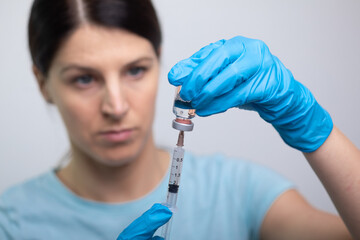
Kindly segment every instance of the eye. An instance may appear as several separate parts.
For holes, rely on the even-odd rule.
[[[136,67],[132,67],[128,70],[127,74],[132,77],[136,78],[140,78],[146,71],[147,69],[146,67],[138,66],[134,66]]]
[[[90,75],[81,75],[83,76],[79,76],[73,79],[73,82],[79,87],[84,88],[88,87],[94,82],[94,78]]]

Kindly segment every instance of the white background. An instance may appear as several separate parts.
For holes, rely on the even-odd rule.
[[[159,145],[172,147],[176,140],[176,131],[170,127],[173,116],[171,111],[174,89],[167,82],[167,73],[176,62],[191,55],[203,46],[223,38],[227,39],[237,35],[261,39],[266,42],[273,54],[279,57],[296,78],[310,89],[322,106],[330,112],[334,122],[356,145],[360,147],[360,128],[358,124],[360,116],[360,80],[359,76],[360,54],[360,2],[347,0],[297,0],[291,1],[269,0],[246,1],[234,0],[155,0],[154,3],[158,11],[164,34],[162,69],[156,118],[154,127],[156,139]],[[0,0],[0,176],[0,192],[12,185],[41,173],[55,166],[68,149],[67,137],[56,109],[46,104],[41,97],[31,72],[31,63],[27,48],[26,26],[30,7],[32,0],[16,0],[10,1]],[[233,109],[223,114],[205,118],[196,117],[194,131],[186,135],[186,149],[199,154],[222,152],[229,156],[248,159],[269,166],[296,183],[300,192],[316,207],[332,212],[336,211],[327,194],[301,153],[285,145],[275,130],[260,118],[257,113]]]

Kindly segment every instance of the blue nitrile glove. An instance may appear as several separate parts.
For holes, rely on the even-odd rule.
[[[163,205],[157,203],[155,204],[141,216],[135,220],[118,236],[117,240],[159,240],[164,239],[157,236],[153,237],[153,236],[157,229],[169,221],[172,215],[172,213],[169,208]]]
[[[186,101],[191,101],[191,105],[199,116],[206,116],[226,111],[228,109],[234,107],[257,111],[262,118],[273,125],[287,144],[304,152],[312,152],[322,145],[332,130],[333,124],[330,116],[317,102],[309,90],[295,79],[289,70],[281,63],[279,59],[271,54],[267,46],[261,41],[238,36],[228,40],[220,40],[201,49],[191,57],[181,61],[172,68],[168,75],[169,82],[176,86],[183,85],[179,96]]]

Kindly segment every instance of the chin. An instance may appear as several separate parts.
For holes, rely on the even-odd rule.
[[[121,167],[130,164],[135,161],[140,157],[147,147],[149,143],[149,139],[147,135],[147,137],[135,137],[126,142],[107,144],[97,141],[92,142],[86,146],[79,147],[74,144],[73,146],[73,150],[78,153],[92,162],[96,165],[100,165],[110,167]]]
[[[110,148],[100,149],[98,153],[95,154],[95,156],[94,160],[106,166],[113,167],[119,167],[127,165],[135,161],[139,156],[143,150],[144,146],[138,142],[134,142],[122,146],[118,146],[114,148]]]
[[[97,162],[105,166],[112,167],[121,167],[130,164],[135,161],[136,157],[137,156],[128,155],[126,156],[103,156],[97,159]]]

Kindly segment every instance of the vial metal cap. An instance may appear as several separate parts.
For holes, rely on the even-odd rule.
[[[189,123],[182,123],[178,121],[177,122],[175,118],[172,123],[172,127],[175,129],[179,130],[180,131],[192,131],[194,126],[194,125],[190,120]]]

